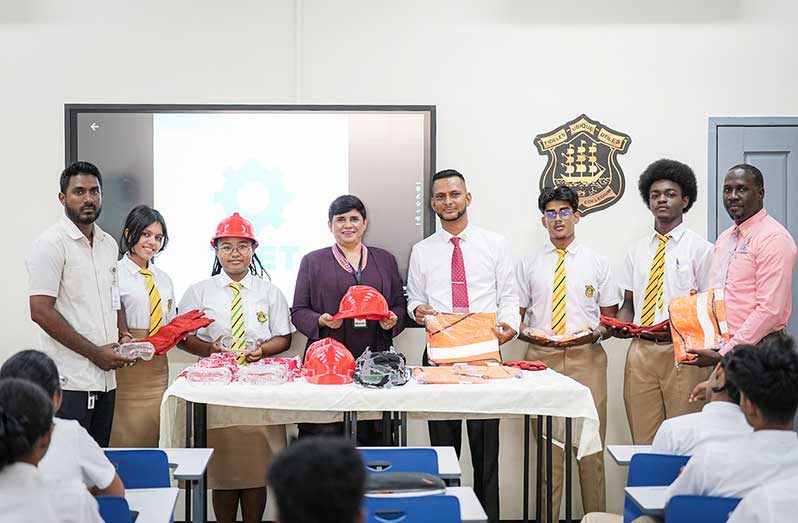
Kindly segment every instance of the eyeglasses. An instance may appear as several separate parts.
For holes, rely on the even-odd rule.
[[[220,246],[217,249],[226,255],[229,255],[236,251],[240,254],[245,255],[250,253],[252,249],[251,244],[242,244],[238,246],[234,246],[229,244],[224,244]]]
[[[548,210],[544,211],[545,218],[552,220],[557,218],[558,212],[561,219],[566,219],[572,216],[574,212],[569,208],[566,207],[559,209],[559,212],[556,210]]]

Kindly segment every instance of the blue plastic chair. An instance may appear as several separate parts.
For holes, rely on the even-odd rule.
[[[670,485],[678,476],[682,468],[689,460],[690,456],[681,456],[643,453],[645,454],[635,454],[630,461],[627,486],[663,486]],[[624,523],[628,523],[643,515],[628,496],[626,495],[624,509]]]
[[[437,523],[461,523],[461,517],[459,500],[455,496],[445,495],[429,495],[425,496],[405,497],[374,497],[366,496],[364,505],[366,512],[366,523],[404,523],[427,522],[433,521]]]
[[[116,496],[100,496],[96,498],[98,502],[100,515],[105,523],[131,523],[132,519],[128,503],[124,497]]]
[[[162,488],[171,486],[171,478],[170,469],[166,453],[162,450],[156,449],[138,449],[134,450],[105,450],[105,454],[116,469],[125,487],[129,489],[146,488]]]
[[[439,473],[437,452],[431,448],[416,448],[387,447],[381,448],[366,449],[362,448],[358,449],[369,473],[396,472],[417,472],[438,475]]]
[[[699,521],[703,523],[725,523],[728,519],[730,514],[741,500],[740,498],[732,498],[705,496],[679,495],[671,498],[666,509],[666,523],[690,523]]]

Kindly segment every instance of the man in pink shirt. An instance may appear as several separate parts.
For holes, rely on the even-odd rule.
[[[741,164],[733,167],[727,172],[723,187],[723,205],[735,224],[721,234],[716,241],[710,277],[710,287],[724,289],[727,321],[731,339],[717,351],[706,349],[693,351],[700,356],[692,364],[703,366],[713,365],[737,344],[755,345],[767,337],[782,335],[791,313],[792,279],[797,253],[795,242],[784,226],[767,214],[763,207],[765,191],[762,173],[753,165]]]

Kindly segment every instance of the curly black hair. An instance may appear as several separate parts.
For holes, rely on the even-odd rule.
[[[649,206],[649,195],[651,186],[655,181],[662,180],[669,180],[674,182],[680,186],[682,191],[683,196],[688,197],[688,203],[683,212],[687,213],[697,199],[697,181],[694,172],[688,165],[674,160],[666,159],[661,159],[650,164],[640,176],[638,185],[641,196],[646,206]]]

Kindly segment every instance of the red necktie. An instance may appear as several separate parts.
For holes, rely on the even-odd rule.
[[[452,237],[451,240],[454,246],[451,262],[452,300],[452,304],[453,312],[464,312],[468,310],[469,306],[468,290],[463,255],[460,246],[460,237]]]

